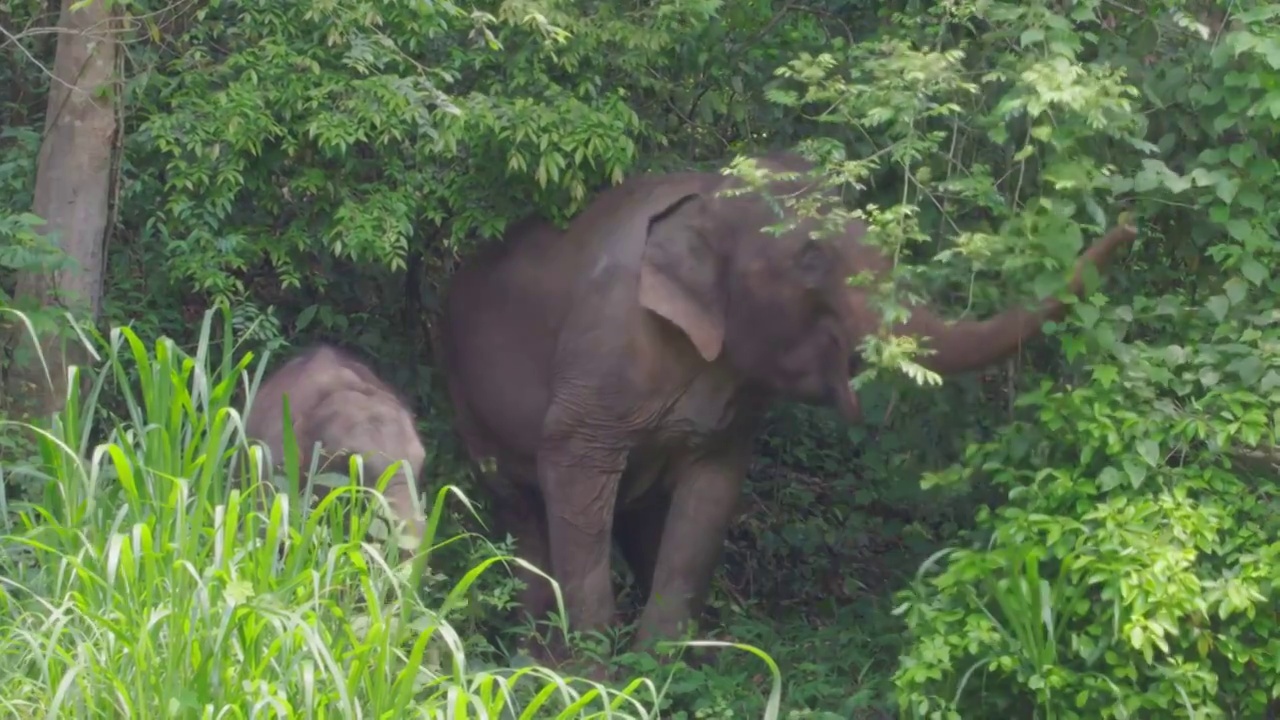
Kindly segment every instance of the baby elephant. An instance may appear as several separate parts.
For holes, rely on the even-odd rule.
[[[405,402],[365,364],[345,351],[329,345],[317,345],[305,350],[262,380],[246,419],[246,434],[266,445],[277,468],[283,461],[283,397],[287,394],[305,485],[316,442],[322,449],[316,472],[328,470],[347,474],[351,454],[363,456],[364,482],[371,486],[395,461],[405,461],[388,481],[384,495],[397,522],[405,525],[399,536],[402,553],[412,553],[424,539],[425,525],[415,483],[425,460],[425,451],[415,427],[415,419]],[[319,498],[326,494],[328,489],[317,484],[313,490]]]

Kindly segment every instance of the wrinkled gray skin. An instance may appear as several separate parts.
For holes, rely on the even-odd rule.
[[[359,359],[333,346],[319,345],[306,349],[266,377],[255,395],[246,420],[246,434],[268,446],[272,461],[278,468],[283,461],[283,398],[287,393],[305,484],[316,442],[320,443],[321,458],[316,471],[347,474],[351,454],[360,454],[363,459],[363,478],[370,487],[397,460],[407,461],[388,482],[384,496],[396,519],[404,524],[404,536],[398,540],[405,555],[421,543],[426,525],[415,488],[425,460],[425,452],[415,426],[413,414],[399,396]],[[329,488],[317,484],[312,488],[317,497],[325,496]]]
[[[602,193],[562,232],[539,220],[525,220],[462,267],[451,283],[443,332],[446,366],[458,432],[474,460],[493,459],[496,470],[483,476],[495,499],[496,520],[517,539],[520,556],[551,574],[561,585],[571,629],[587,631],[605,629],[616,613],[610,570],[611,537],[617,540],[646,597],[635,640],[638,646],[678,636],[702,611],[743,481],[754,434],[769,403],[782,400],[834,406],[852,423],[861,417],[847,379],[858,363],[857,343],[878,330],[882,320],[864,290],[843,281],[857,271],[887,272],[891,261],[860,241],[866,226],[851,221],[842,237],[822,242],[810,240],[811,221],[780,237],[759,230],[779,220],[758,196],[716,197],[716,190],[739,182],[717,173],[688,173],[637,176]],[[1012,308],[988,320],[949,323],[922,306],[892,332],[929,337],[922,364],[944,375],[980,368],[1008,356],[1063,308],[1048,300],[1035,310]],[[1130,226],[1113,229],[1082,255],[1070,288],[1078,293],[1083,263],[1101,263],[1136,234]],[[527,574],[523,605],[537,619],[555,607],[546,581]],[[811,166],[794,155],[766,157],[765,166],[799,171]]]

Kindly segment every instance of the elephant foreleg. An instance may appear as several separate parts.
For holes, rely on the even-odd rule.
[[[673,488],[653,576],[651,590],[640,620],[634,641],[637,648],[645,648],[658,640],[679,638],[690,622],[696,622],[705,607],[715,569],[720,561],[725,537],[736,508],[749,456],[747,443],[737,443],[712,455],[704,455],[673,467],[668,480]]]
[[[586,632],[605,630],[614,619],[615,603],[611,574],[612,525],[618,482],[625,464],[625,450],[610,451],[602,448],[599,440],[573,437],[569,440],[549,442],[538,455],[538,478],[545,504],[550,557],[553,575],[561,586],[568,623],[571,630]]]

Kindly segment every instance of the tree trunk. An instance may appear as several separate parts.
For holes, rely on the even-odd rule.
[[[51,271],[26,270],[17,277],[15,297],[23,306],[41,306],[47,319],[63,327],[62,310],[68,311],[79,321],[96,321],[101,309],[106,235],[110,215],[114,165],[117,88],[113,86],[117,50],[112,11],[103,0],[93,0],[83,8],[70,9],[79,0],[63,0],[48,102],[44,135],[38,159],[33,212],[45,221],[41,232],[64,251],[70,263]],[[83,363],[84,350],[74,335],[51,331],[49,322],[36,323],[43,364],[23,323],[13,324],[15,352],[7,390],[19,414],[44,416],[61,408],[67,393],[67,365]]]

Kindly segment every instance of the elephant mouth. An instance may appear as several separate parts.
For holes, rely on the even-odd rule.
[[[840,389],[834,389],[832,403],[843,419],[850,424],[859,424],[863,420],[859,404],[856,397],[847,382],[841,383]]]
[[[858,354],[848,358],[842,357],[841,361],[833,364],[833,372],[829,373],[826,384],[827,403],[833,406],[839,413],[845,421],[851,424],[858,424],[862,422],[863,418],[858,399],[854,390],[850,384],[850,379],[860,372],[862,365],[862,359]]]
[[[846,360],[846,377],[851,378],[855,377],[862,370],[864,361],[862,357],[859,353],[855,353]]]
[[[846,338],[833,322],[819,324],[818,332],[812,332],[801,342],[795,343],[791,350],[774,361],[768,371],[757,374],[755,379],[771,392],[793,401],[812,405],[832,407],[850,424],[859,424],[863,419],[858,398],[849,385],[849,378],[862,369],[863,360],[860,354],[849,354]]]

